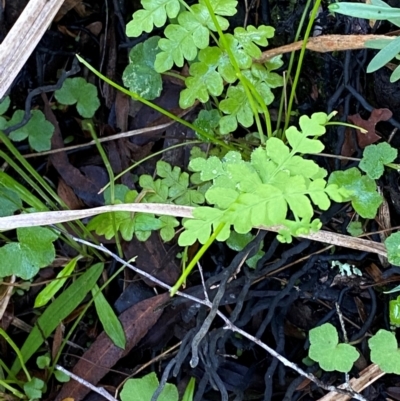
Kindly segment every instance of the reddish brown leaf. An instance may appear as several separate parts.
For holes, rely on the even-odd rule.
[[[70,186],[69,187],[61,177],[58,181],[57,192],[58,195],[68,207],[69,209],[74,210],[78,210],[83,208],[84,206],[83,202],[78,198]]]
[[[126,337],[126,349],[124,350],[115,346],[106,334],[102,332],[90,348],[77,363],[73,369],[73,373],[95,385],[108,373],[110,368],[115,365],[119,359],[127,355],[130,351],[146,334],[151,327],[157,322],[163,311],[162,305],[170,299],[169,294],[165,293],[145,300],[136,304],[121,314],[119,318],[124,329]],[[72,380],[64,385],[57,396],[56,401],[60,401],[68,397],[72,397],[75,401],[79,401],[86,396],[90,390],[76,382]]]
[[[371,114],[368,120],[361,119],[363,118],[358,114],[348,116],[348,121],[368,131],[366,134],[361,133],[361,131],[357,129],[357,137],[359,145],[362,149],[371,144],[376,142],[382,138],[376,133],[375,128],[377,123],[381,121],[385,121],[389,120],[392,116],[392,112],[388,109],[374,109]]]

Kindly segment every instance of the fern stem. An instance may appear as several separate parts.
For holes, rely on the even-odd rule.
[[[136,93],[130,91],[117,84],[102,74],[92,66],[85,60],[77,54],[75,55],[82,64],[83,64],[98,77],[111,86],[117,89],[123,93],[148,106],[175,121],[180,123],[185,126],[193,130],[198,132],[208,140],[226,149],[231,150],[236,150],[228,145],[223,141],[216,138],[200,128],[195,126],[192,124],[157,105],[143,98]]]
[[[215,240],[224,227],[226,223],[220,223],[213,233],[203,245],[200,249],[195,255],[183,273],[175,284],[170,290],[170,296],[174,296],[181,286],[184,283],[196,264]]]
[[[177,144],[153,153],[137,162],[132,165],[114,177],[114,181],[120,178],[125,174],[131,170],[135,168],[147,160],[151,159],[151,158],[159,155],[170,150],[183,146],[194,144],[201,144],[202,142],[198,140],[194,141],[190,141],[182,143]],[[99,192],[99,194],[101,193],[110,186],[110,183],[109,183],[103,187]]]
[[[286,98],[286,93],[287,83],[292,71],[295,56],[295,52],[292,52],[290,56],[289,65],[288,64],[287,74],[284,75],[285,83],[282,90],[282,93],[278,115],[276,130],[277,134],[279,132],[282,116],[284,104],[285,96]],[[301,17],[299,25],[295,35],[294,42],[298,41],[302,30],[307,13],[311,3],[311,0],[308,0]],[[290,116],[286,112],[285,120],[289,125]]]
[[[288,108],[285,120],[285,124],[283,132],[283,139],[285,136],[285,132],[288,127],[290,116],[297,87],[301,71],[305,53],[308,39],[310,35],[315,19],[318,10],[321,2],[321,0],[316,0],[310,16],[310,19],[307,26],[301,49],[299,56],[299,60],[297,65],[296,72],[293,83],[288,105]]]
[[[90,121],[86,121],[86,127],[89,131],[93,139],[108,173],[110,182],[110,198],[111,204],[115,204],[115,178],[114,173],[109,160],[102,146],[99,141],[93,125]],[[115,240],[119,256],[122,257],[123,253],[120,237],[117,227],[115,213],[112,213],[111,218],[114,234],[115,232]]]
[[[257,128],[259,132],[261,143],[263,145],[265,145],[265,138],[262,127],[261,122],[257,108],[255,104],[253,96],[246,81],[243,76],[240,69],[236,59],[231,50],[227,42],[224,34],[220,26],[216,17],[213,9],[211,5],[210,0],[204,0],[213,22],[219,34],[222,46],[226,51],[228,55],[232,65],[235,69],[236,75],[242,84],[251,107],[254,117],[256,121]],[[263,102],[259,105],[262,107]]]

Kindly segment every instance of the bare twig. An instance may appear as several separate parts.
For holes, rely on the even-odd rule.
[[[105,398],[110,401],[119,401],[110,394],[102,387],[97,387],[93,385],[87,381],[83,379],[59,365],[56,365],[55,368],[60,371],[67,375],[84,386],[97,393]]]
[[[286,366],[294,370],[301,375],[307,378],[325,390],[342,394],[356,399],[362,401],[368,401],[360,394],[330,385],[324,383],[310,373],[308,373],[295,364],[291,362],[257,338],[239,328],[232,323],[221,311],[217,310],[216,314],[225,322],[225,328],[240,334],[251,341],[258,345],[265,350],[272,356],[276,358]],[[96,245],[90,242],[73,236],[66,233],[64,234],[68,235],[77,242],[84,244],[107,254],[120,263],[125,265],[139,274],[149,279],[160,286],[171,291],[171,286],[161,281],[131,264],[125,261],[102,245]],[[176,295],[177,295],[208,307],[212,308],[213,304],[209,301],[200,299],[177,290]]]
[[[392,40],[396,38],[396,36],[375,35],[321,35],[323,36],[312,37],[308,39],[306,46],[307,49],[312,51],[324,53],[328,52],[363,49],[366,48],[366,42],[371,40],[384,39]],[[278,55],[299,50],[302,49],[303,41],[296,42],[263,52],[260,58],[253,61],[258,63],[262,63]]]
[[[165,215],[179,217],[193,218],[193,207],[168,204],[148,203],[135,203],[131,204],[126,204],[110,205],[82,210],[68,210],[32,213],[3,217],[0,218],[0,230],[9,230],[24,227],[42,226],[67,222],[97,215],[108,212],[124,211],[150,213],[160,215]],[[363,239],[321,230],[317,232],[305,235],[299,235],[299,237],[343,247],[373,253],[387,257],[387,253],[384,244],[368,240]],[[274,232],[278,232],[283,226],[261,226],[257,228]]]

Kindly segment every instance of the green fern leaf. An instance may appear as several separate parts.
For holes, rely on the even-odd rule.
[[[181,92],[179,101],[180,107],[184,109],[192,106],[197,99],[204,103],[209,100],[209,95],[216,96],[221,96],[223,89],[223,80],[220,74],[216,70],[221,53],[220,49],[212,47],[205,49],[199,53],[199,61],[192,64],[189,71],[191,76],[185,79],[186,88]]]
[[[272,38],[274,35],[274,28],[267,26],[262,25],[257,28],[251,25],[250,25],[245,28],[239,27],[235,28],[234,33],[234,37],[237,39],[241,46],[248,55],[254,58],[257,58],[261,56],[261,51],[257,44],[264,47],[268,45],[267,38]]]
[[[351,201],[352,205],[357,213],[364,218],[375,218],[378,208],[382,202],[382,197],[378,194],[375,181],[367,176],[362,176],[360,172],[357,168],[351,168],[345,171],[334,171],[331,175],[328,182],[331,184],[335,184],[339,187],[344,188],[347,192],[347,197],[344,193],[344,201]]]
[[[133,15],[133,20],[128,23],[126,29],[127,36],[132,37],[139,37],[144,32],[151,32],[154,26],[161,27],[166,24],[167,16],[170,18],[175,18],[178,14],[180,10],[180,4],[179,0],[142,0],[141,2],[144,9],[136,11]]]
[[[235,15],[237,11],[236,9],[238,1],[236,0],[211,0],[210,2],[213,10],[216,15],[227,16],[233,16]],[[199,4],[206,6],[206,4],[205,0],[199,0]]]
[[[159,53],[158,42],[161,37],[155,36],[142,43],[140,43],[132,48],[129,54],[129,64],[125,69],[122,77],[124,86],[128,87],[130,91],[136,93],[144,98],[148,100],[152,100],[156,98],[161,94],[162,88],[162,81],[161,74],[155,71],[154,66],[156,55]]]

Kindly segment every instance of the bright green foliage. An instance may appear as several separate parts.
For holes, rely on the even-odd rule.
[[[387,250],[387,255],[389,263],[399,266],[400,266],[400,232],[398,232],[391,234],[385,241],[385,246]]]
[[[28,280],[36,275],[40,268],[45,267],[52,263],[55,257],[55,251],[53,242],[57,239],[58,235],[48,228],[38,227],[30,227],[28,228],[18,228],[17,231],[18,242],[12,242],[7,244],[0,248],[0,277],[5,277],[13,274],[23,279]]]
[[[104,330],[116,346],[124,349],[126,344],[126,339],[123,327],[110,305],[99,288],[96,284],[91,290],[95,305],[96,311],[101,322]]]
[[[367,176],[362,176],[360,172],[357,168],[351,168],[345,171],[334,171],[329,178],[329,183],[334,184],[345,189],[348,192],[343,201],[351,201],[353,207],[360,216],[364,218],[374,218],[376,215],[378,207],[382,204],[382,197],[378,194],[375,181]]]
[[[119,232],[124,240],[130,241],[135,233],[138,240],[143,241],[147,240],[151,234],[151,231],[160,229],[162,225],[158,218],[151,214],[136,212],[136,213],[121,211],[119,212],[110,212],[98,215],[91,220],[87,226],[88,230],[93,230],[99,235],[104,235],[108,239],[112,238]],[[126,187],[122,185],[118,185],[115,189],[115,204],[122,203],[133,203],[138,195],[137,191],[131,191]],[[108,190],[105,194],[106,203],[110,203],[110,193]]]
[[[164,31],[165,38],[160,39],[159,43],[159,47],[162,51],[157,55],[155,67],[158,72],[164,72],[170,70],[175,63],[179,67],[183,66],[185,60],[191,61],[195,59],[197,55],[198,49],[203,49],[207,47],[209,43],[209,30],[199,18],[203,13],[193,14],[187,11],[180,13],[178,20],[178,24],[169,24]]]
[[[310,344],[309,353],[309,357],[313,360],[319,363],[322,369],[326,371],[334,371],[334,370],[345,373],[350,371],[355,361],[358,359],[359,355],[355,347],[343,343],[339,344],[338,334],[336,328],[329,323],[327,323],[314,329],[310,330],[309,335]]]
[[[0,217],[8,216],[12,215],[16,211],[22,209],[22,202],[18,194],[14,191],[6,187],[0,186]]]
[[[316,113],[311,118],[304,116],[300,118],[301,131],[291,126],[286,133],[290,147],[278,138],[271,138],[267,141],[266,149],[260,147],[253,151],[250,161],[243,161],[239,152],[228,152],[222,160],[213,156],[207,159],[201,158],[193,159],[188,166],[191,170],[200,173],[200,179],[204,181],[212,180],[213,184],[206,192],[205,196],[208,203],[215,207],[200,207],[195,209],[194,214],[195,219],[184,221],[185,232],[180,235],[179,242],[181,246],[191,245],[197,240],[203,244],[211,232],[222,223],[226,225],[216,239],[222,241],[228,238],[231,225],[237,233],[246,234],[254,227],[263,226],[284,225],[285,229],[281,230],[281,240],[290,241],[292,236],[306,233],[319,228],[321,223],[317,219],[312,221],[314,204],[324,211],[330,207],[330,198],[340,202],[343,198],[342,190],[335,184],[327,185],[325,180],[326,172],[313,161],[304,159],[296,153],[316,154],[323,150],[322,142],[314,138],[325,133],[324,125],[327,121],[327,115],[323,113]],[[286,218],[290,209],[294,216],[293,222]]]
[[[159,47],[162,51],[157,56],[155,64],[156,71],[163,72],[170,70],[175,63],[179,68],[183,66],[184,60],[192,61],[196,58],[198,49],[205,49],[209,44],[209,40],[210,30],[217,31],[213,23],[211,17],[205,4],[201,2],[191,6],[190,11],[184,11],[180,13],[177,20],[177,24],[171,24],[166,27],[164,31],[165,38],[160,39],[159,43]],[[216,0],[210,2],[222,31],[229,27],[228,21],[222,16],[230,16],[236,14],[237,0]]]
[[[43,151],[51,149],[51,138],[54,131],[54,127],[50,122],[46,120],[44,114],[39,110],[33,110],[31,113],[31,118],[25,125],[10,133],[9,138],[14,141],[21,141],[27,138],[31,147],[37,151]],[[10,127],[21,122],[24,116],[24,110],[16,110],[11,118],[7,123],[6,127]]]
[[[209,100],[209,95],[218,96],[222,94],[223,88],[223,80],[219,72],[216,71],[221,53],[220,49],[214,47],[210,47],[199,53],[199,62],[193,63],[190,68],[190,76],[185,81],[187,88],[182,91],[180,97],[180,107],[187,108],[194,104],[195,100],[199,99],[203,104]]]
[[[45,355],[40,356],[36,359],[36,363],[39,368],[41,369],[45,369],[45,368],[50,366],[51,359],[50,358],[49,354],[45,354]]]
[[[171,165],[163,161],[158,161],[156,169],[157,174],[161,179],[154,180],[150,175],[142,175],[140,178],[139,183],[142,188],[148,192],[144,199],[146,201],[152,203],[169,203],[171,202],[179,205],[194,206],[204,203],[204,195],[194,189],[189,189],[189,174],[185,172],[181,172],[180,168],[176,166],[172,168]]]
[[[175,228],[179,226],[179,222],[178,221],[175,217],[171,216],[161,216],[160,215],[159,220],[161,222],[160,235],[163,241],[166,242],[172,240],[175,235]]]
[[[72,105],[76,104],[77,110],[80,115],[85,118],[92,118],[100,105],[100,102],[98,98],[97,88],[93,84],[86,82],[86,80],[80,77],[68,78],[64,81],[62,88],[54,92],[55,97],[60,104],[68,105]]]
[[[362,223],[359,221],[352,221],[347,227],[347,229],[348,233],[352,236],[357,237],[363,234],[364,230],[363,232]]]
[[[383,175],[384,171],[384,166],[388,164],[393,162],[396,158],[398,153],[396,148],[391,147],[388,143],[384,142],[376,145],[370,145],[365,148],[362,159],[359,165],[360,169],[364,171],[370,178],[375,179],[379,179]]]
[[[254,58],[259,58],[261,55],[261,51],[257,45],[265,47],[269,44],[267,38],[272,38],[274,35],[274,28],[267,26],[262,25],[257,28],[251,25],[250,25],[245,28],[239,27],[235,28],[234,35],[245,52],[250,56]]]
[[[154,372],[153,372],[139,379],[131,379],[127,380],[123,387],[120,395],[122,401],[151,401],[152,396],[156,390],[159,384],[158,378]],[[175,385],[168,383],[167,382],[162,391],[157,400],[160,401],[178,401],[179,397],[177,389]]]
[[[162,81],[161,74],[155,71],[154,66],[156,56],[159,51],[158,44],[160,37],[156,36],[155,35],[142,43],[140,43],[132,48],[129,54],[129,64],[125,69],[122,77],[124,85],[129,88],[130,91],[136,93],[145,99],[152,100],[156,98],[161,94],[162,88]]]
[[[134,234],[141,241],[146,241],[150,236],[152,230],[157,230],[161,228],[161,223],[154,215],[145,213],[117,212],[112,213],[105,213],[97,216],[92,219],[86,227],[90,230],[94,230],[99,235],[104,235],[108,239],[113,238],[116,234],[119,231],[123,239],[127,241],[131,240]]]
[[[144,32],[150,33],[153,30],[154,26],[161,27],[166,24],[167,16],[170,18],[175,18],[178,14],[180,10],[180,5],[179,0],[140,0],[144,10],[137,10],[133,15],[133,20],[127,24],[126,31],[127,36],[134,37],[138,37]]]
[[[65,383],[70,381],[70,376],[69,376],[63,372],[58,370],[56,370],[55,372],[54,370],[54,375],[57,381],[61,383]]]
[[[389,301],[389,316],[391,326],[400,327],[400,297],[399,295],[396,299]]]
[[[38,378],[34,377],[33,377],[31,381],[25,383],[23,386],[24,391],[30,400],[40,399],[42,398],[42,394],[46,391],[46,386],[44,381]]]
[[[37,296],[35,300],[34,307],[36,308],[41,307],[47,304],[63,286],[68,278],[73,272],[77,263],[81,256],[79,255],[69,261],[63,269],[57,274],[56,279],[50,282]]]
[[[387,373],[400,374],[400,350],[398,346],[396,338],[394,334],[388,331],[381,329],[368,341],[369,347],[371,351],[371,361],[375,363],[379,366],[381,370]]]

